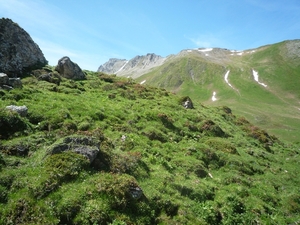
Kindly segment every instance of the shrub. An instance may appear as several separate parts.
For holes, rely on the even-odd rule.
[[[0,203],[6,203],[8,198],[8,192],[7,188],[1,185],[0,186]]]
[[[81,122],[78,126],[78,130],[85,131],[87,131],[90,127],[91,126],[90,122],[86,121]]]
[[[201,132],[208,136],[224,137],[228,137],[228,135],[217,125],[211,120],[206,120],[202,122],[202,125],[200,129]]]
[[[5,166],[5,160],[3,158],[2,154],[0,154],[0,172],[3,166]]]
[[[131,174],[136,170],[139,165],[141,158],[141,153],[139,152],[122,152],[118,154],[116,154],[112,157],[111,166],[111,171],[115,173],[126,173]]]
[[[0,138],[6,139],[15,134],[18,132],[24,133],[26,130],[30,128],[30,126],[26,119],[22,117],[17,113],[9,110],[4,109],[0,109]]]
[[[41,171],[42,176],[38,178],[37,184],[33,184],[29,188],[31,192],[34,196],[39,198],[47,195],[57,188],[61,183],[70,181],[79,175],[82,170],[88,168],[89,162],[84,156],[68,151],[61,153],[52,155],[47,157],[44,164],[44,171]]]
[[[237,151],[234,145],[229,142],[228,140],[220,138],[211,138],[206,141],[205,140],[205,145],[206,144],[211,147],[215,149],[216,150],[224,152],[224,153],[237,154]]]
[[[108,75],[103,73],[99,73],[98,77],[102,80],[109,83],[114,83],[115,79],[115,76],[111,75]]]

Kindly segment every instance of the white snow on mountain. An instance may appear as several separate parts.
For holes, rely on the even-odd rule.
[[[265,87],[267,87],[267,85],[263,83],[259,82],[259,77],[258,72],[253,69],[252,70],[253,76],[255,81],[259,84]]]
[[[213,48],[206,48],[204,49],[198,49],[198,51],[203,52],[208,52],[213,50]]]
[[[212,101],[216,101],[217,100],[216,96],[216,92],[215,91],[213,92]]]
[[[229,83],[228,78],[230,70],[228,70],[225,75],[224,78],[225,82],[232,88],[234,89],[234,87]]]

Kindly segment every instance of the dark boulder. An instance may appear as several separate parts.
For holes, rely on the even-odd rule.
[[[10,77],[21,77],[31,70],[45,66],[47,62],[42,52],[39,47],[32,39],[28,33],[24,30],[16,23],[9,19],[1,18],[0,21],[0,72],[4,72]]]
[[[56,71],[63,77],[68,79],[77,80],[82,80],[86,79],[86,77],[84,73],[78,65],[78,64],[75,63],[71,61],[69,57],[65,56],[58,61],[58,65],[55,68]]]

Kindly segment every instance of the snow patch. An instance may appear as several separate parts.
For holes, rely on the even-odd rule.
[[[225,75],[224,78],[225,82],[233,89],[239,93],[240,96],[240,93],[238,89],[234,88],[232,84],[230,84],[228,78],[230,71],[231,70],[228,70]]]
[[[231,56],[236,55],[240,56],[244,54],[244,51],[238,50],[230,50],[231,54],[229,55],[233,55]],[[246,53],[248,53],[247,51]]]
[[[210,55],[206,53],[205,56],[209,56]]]
[[[198,51],[203,52],[208,52],[213,50],[213,48],[207,48],[205,49],[198,49]]]
[[[145,83],[146,81],[147,80],[142,80],[144,81],[140,82],[141,85]]]
[[[234,89],[234,87],[229,83],[228,78],[230,71],[231,70],[228,70],[225,75],[224,78],[225,82],[232,88]]]
[[[218,99],[214,96],[216,96],[216,92],[215,91],[213,92],[212,101],[216,101]]]
[[[259,84],[265,87],[267,87],[267,85],[263,83],[259,82],[259,77],[258,72],[253,69],[252,70],[253,76],[255,81]]]
[[[192,50],[187,50],[187,52],[192,52]]]

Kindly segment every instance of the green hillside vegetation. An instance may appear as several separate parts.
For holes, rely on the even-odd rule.
[[[237,116],[226,106],[209,107],[193,99],[196,94],[209,95],[199,88],[199,92],[186,91],[190,96],[194,104],[194,109],[185,109],[182,104],[189,97],[174,94],[164,89],[141,85],[130,79],[86,71],[87,79],[80,81],[67,80],[63,78],[53,83],[38,80],[36,76],[44,71],[33,71],[31,76],[22,79],[23,88],[10,91],[0,91],[0,133],[1,137],[0,154],[0,224],[111,224],[115,225],[134,224],[297,224],[300,220],[300,205],[299,146],[281,140],[249,122],[243,117]],[[85,157],[72,151],[79,142],[89,146],[100,146],[96,159],[91,162]],[[209,70],[212,76],[203,78],[203,85],[209,83],[221,88],[225,96],[231,90],[213,76],[222,76],[222,67],[213,67]],[[8,105],[27,105],[29,114],[24,118],[4,108]],[[211,68],[192,59],[180,62],[187,65]],[[201,82],[200,78],[195,75],[195,82]],[[193,85],[193,79],[184,85]],[[69,143],[69,149],[62,150]],[[268,93],[258,87],[258,91]],[[183,74],[179,69],[178,76]],[[175,86],[179,83],[171,81]]]
[[[207,52],[207,56],[200,55],[196,50],[184,53],[171,57],[162,65],[156,68],[149,73],[139,77],[137,81],[147,80],[145,84],[163,88],[181,95],[188,95],[193,99],[206,105],[217,106],[227,105],[233,110],[236,115],[243,116],[247,118],[252,123],[285,140],[296,142],[299,141],[300,133],[300,81],[299,76],[300,72],[299,49],[295,44],[298,40],[293,41],[287,41],[271,45],[261,47],[250,53],[251,50],[245,51],[243,55],[231,54],[231,52],[226,50],[217,52]],[[258,72],[260,82],[267,84],[266,88],[256,82],[253,77],[252,69]],[[235,89],[229,86],[225,81],[224,76],[229,69],[230,71],[228,79]],[[215,90],[217,101],[210,100]]]

